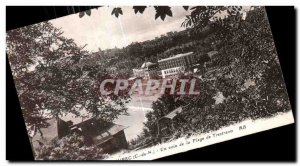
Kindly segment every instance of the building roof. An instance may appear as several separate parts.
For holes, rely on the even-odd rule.
[[[218,54],[218,51],[211,51],[206,54],[211,58],[215,55]]]
[[[189,53],[178,54],[174,56],[167,58],[159,60],[157,61],[160,62],[166,61],[178,58],[187,56],[193,54],[193,52],[187,52]]]
[[[127,128],[127,127],[121,125],[113,124],[111,127],[102,133],[94,137],[93,138],[94,143],[98,145],[103,143],[109,140],[115,135],[121,131]]]
[[[164,118],[172,119],[177,116],[177,114],[181,113],[183,111],[182,107],[179,107],[173,110],[173,111],[166,115],[161,118],[161,119]]]
[[[134,80],[138,77],[131,77],[127,80],[129,81]]]
[[[154,65],[154,63],[150,62],[146,62],[144,63],[143,63],[141,67],[142,69],[147,68],[150,66]]]
[[[91,117],[93,118],[89,118],[81,122],[74,125],[70,126],[71,129],[77,129],[84,132],[89,135],[92,139],[94,144],[98,145],[103,143],[113,138],[113,136],[127,128],[126,126],[120,125],[110,122],[105,121],[97,118],[95,117]],[[95,128],[91,130],[89,129],[93,127],[95,127]]]

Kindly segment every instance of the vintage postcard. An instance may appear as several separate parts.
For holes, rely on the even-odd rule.
[[[6,36],[8,57],[34,156],[36,160],[151,160],[247,135],[294,123],[293,115],[276,51],[266,12],[264,7],[234,6],[124,6],[117,7],[104,6],[9,31]]]

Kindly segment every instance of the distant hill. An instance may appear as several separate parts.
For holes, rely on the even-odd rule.
[[[161,59],[169,57],[176,54],[188,52],[192,51],[201,54],[211,50],[212,45],[210,39],[214,34],[215,30],[209,26],[202,30],[190,28],[182,31],[169,32],[166,34],[156,38],[152,40],[148,40],[143,42],[135,42],[125,47],[121,48],[116,48],[105,50],[100,50],[96,52],[91,53],[84,58],[80,60],[80,66],[85,65],[90,66],[101,65],[105,68],[109,69],[113,69],[121,73],[131,73],[133,68],[138,68],[146,61],[155,62]]]

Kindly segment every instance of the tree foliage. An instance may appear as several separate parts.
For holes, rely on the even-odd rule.
[[[133,6],[134,12],[136,15],[139,11],[140,14],[143,14],[144,10],[148,7],[146,6]]]
[[[54,27],[47,21],[42,23],[33,25],[13,30],[7,33],[7,52],[14,79],[25,121],[30,132],[34,131],[34,133],[40,129],[48,126],[47,119],[54,118],[68,113],[72,113],[78,116],[82,116],[82,110],[86,110],[91,116],[97,116],[106,120],[111,121],[121,114],[126,113],[127,109],[124,104],[131,98],[127,95],[118,96],[113,94],[104,96],[100,94],[99,86],[103,79],[114,78],[106,70],[106,66],[100,63],[94,64],[92,66],[84,61],[89,55],[88,51],[84,51],[82,47],[76,45],[72,39],[68,39],[62,36],[62,32],[58,29]],[[109,87],[106,87],[108,91],[113,91],[115,84]]]
[[[123,15],[123,12],[121,8],[119,7],[115,8],[112,10],[112,11],[111,15],[115,15],[118,19],[119,15]]]
[[[106,158],[107,156],[103,151],[102,149],[94,145],[90,146],[86,146],[84,143],[84,139],[83,136],[78,136],[80,135],[72,134],[74,135],[70,135],[58,140],[53,140],[51,144],[45,145],[40,148],[38,153],[37,160],[100,160]]]
[[[159,16],[164,22],[164,18],[165,19],[167,15],[171,17],[172,17],[173,13],[172,15],[171,7],[167,6],[154,6],[154,7],[156,11],[155,18],[156,20]]]
[[[167,16],[168,16],[172,17],[173,15],[172,10],[171,12],[171,7],[167,6],[153,6],[156,12],[155,17],[155,19],[159,18],[159,17],[164,21],[166,17]],[[123,12],[121,7],[117,7],[113,8],[111,15],[113,15],[118,18],[120,16],[118,15],[123,15]],[[133,6],[134,13],[136,14],[138,13],[143,14],[143,13],[147,7],[148,6]],[[83,11],[79,13],[79,16],[80,18],[84,16],[85,14],[86,13],[89,17],[91,14],[91,10],[89,9],[90,10]],[[183,6],[184,10],[188,10],[189,7],[187,6]]]
[[[242,121],[246,119],[255,119],[274,116],[279,113],[291,110],[287,94],[285,89],[281,71],[266,13],[264,8],[255,7],[246,12],[247,17],[243,18],[244,14],[241,7],[205,7],[192,7],[193,12],[187,18],[183,25],[195,29],[204,29],[208,26],[214,29],[212,36],[205,39],[209,42],[213,44],[215,49],[219,51],[219,55],[210,62],[206,64],[206,71],[202,74],[201,91],[199,96],[173,96],[172,103],[176,106],[180,102],[179,106],[184,106],[185,109],[172,120],[173,125],[176,129],[169,139],[172,139],[192,134],[203,133],[219,129],[222,127]],[[160,101],[168,101],[169,96],[162,96],[158,101],[153,103],[154,111],[148,113],[146,116],[148,120],[145,125],[144,133],[134,142],[143,142],[137,146],[152,145],[158,143],[157,138],[157,125],[152,125],[174,108],[168,108],[169,105]],[[227,16],[221,19],[214,18],[216,13],[227,11]],[[217,99],[221,95],[225,99],[221,102],[217,103]],[[152,144],[147,140],[152,139]]]

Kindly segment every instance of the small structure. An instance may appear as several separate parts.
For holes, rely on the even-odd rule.
[[[217,51],[210,51],[205,54],[199,55],[197,59],[197,65],[194,66],[198,69],[197,70],[195,73],[199,74],[197,75],[201,75],[203,74],[207,71],[207,67],[211,65],[213,60],[217,57],[218,57],[219,52]]]
[[[145,69],[155,64],[151,62],[144,62],[141,67],[143,69]]]
[[[37,133],[33,138],[33,144],[34,148],[38,148],[41,144],[46,144],[52,141],[53,139],[58,138],[60,139],[64,137],[73,133],[76,133],[84,137],[84,141],[86,145],[96,145],[100,147],[107,153],[111,153],[117,151],[121,149],[127,149],[128,145],[124,131],[127,127],[120,125],[116,124],[99,119],[95,117],[90,118],[75,124],[71,121],[65,121],[60,118],[54,119],[49,120],[51,125],[47,128],[40,129],[44,135],[42,136]]]
[[[143,69],[133,69],[133,74],[135,78],[144,78],[145,76],[145,70]]]
[[[183,108],[182,107],[178,107],[166,115],[162,117],[157,120],[158,136],[159,137],[166,137],[173,133],[175,130],[174,124],[173,121],[179,113],[180,114],[183,110]]]
[[[145,77],[143,78],[148,79],[154,78],[158,76],[157,69],[158,71],[158,65],[159,64],[150,62],[146,62],[142,64],[141,69],[145,70]]]
[[[133,73],[134,77],[147,79],[156,78],[158,75],[157,70],[158,72],[158,65],[159,64],[150,62],[147,62],[143,63],[139,69],[133,69]]]
[[[125,149],[129,146],[128,145],[125,135],[124,130],[126,127],[124,126],[115,124],[111,122],[109,122],[93,117],[82,122],[74,125],[69,126],[70,130],[70,133],[76,132],[77,133],[84,136],[85,142],[88,145],[96,145],[102,148],[106,152],[110,153],[116,151],[120,149]]]
[[[208,55],[210,59],[213,59],[215,55],[216,56],[218,53],[218,51],[211,51],[206,54]]]

